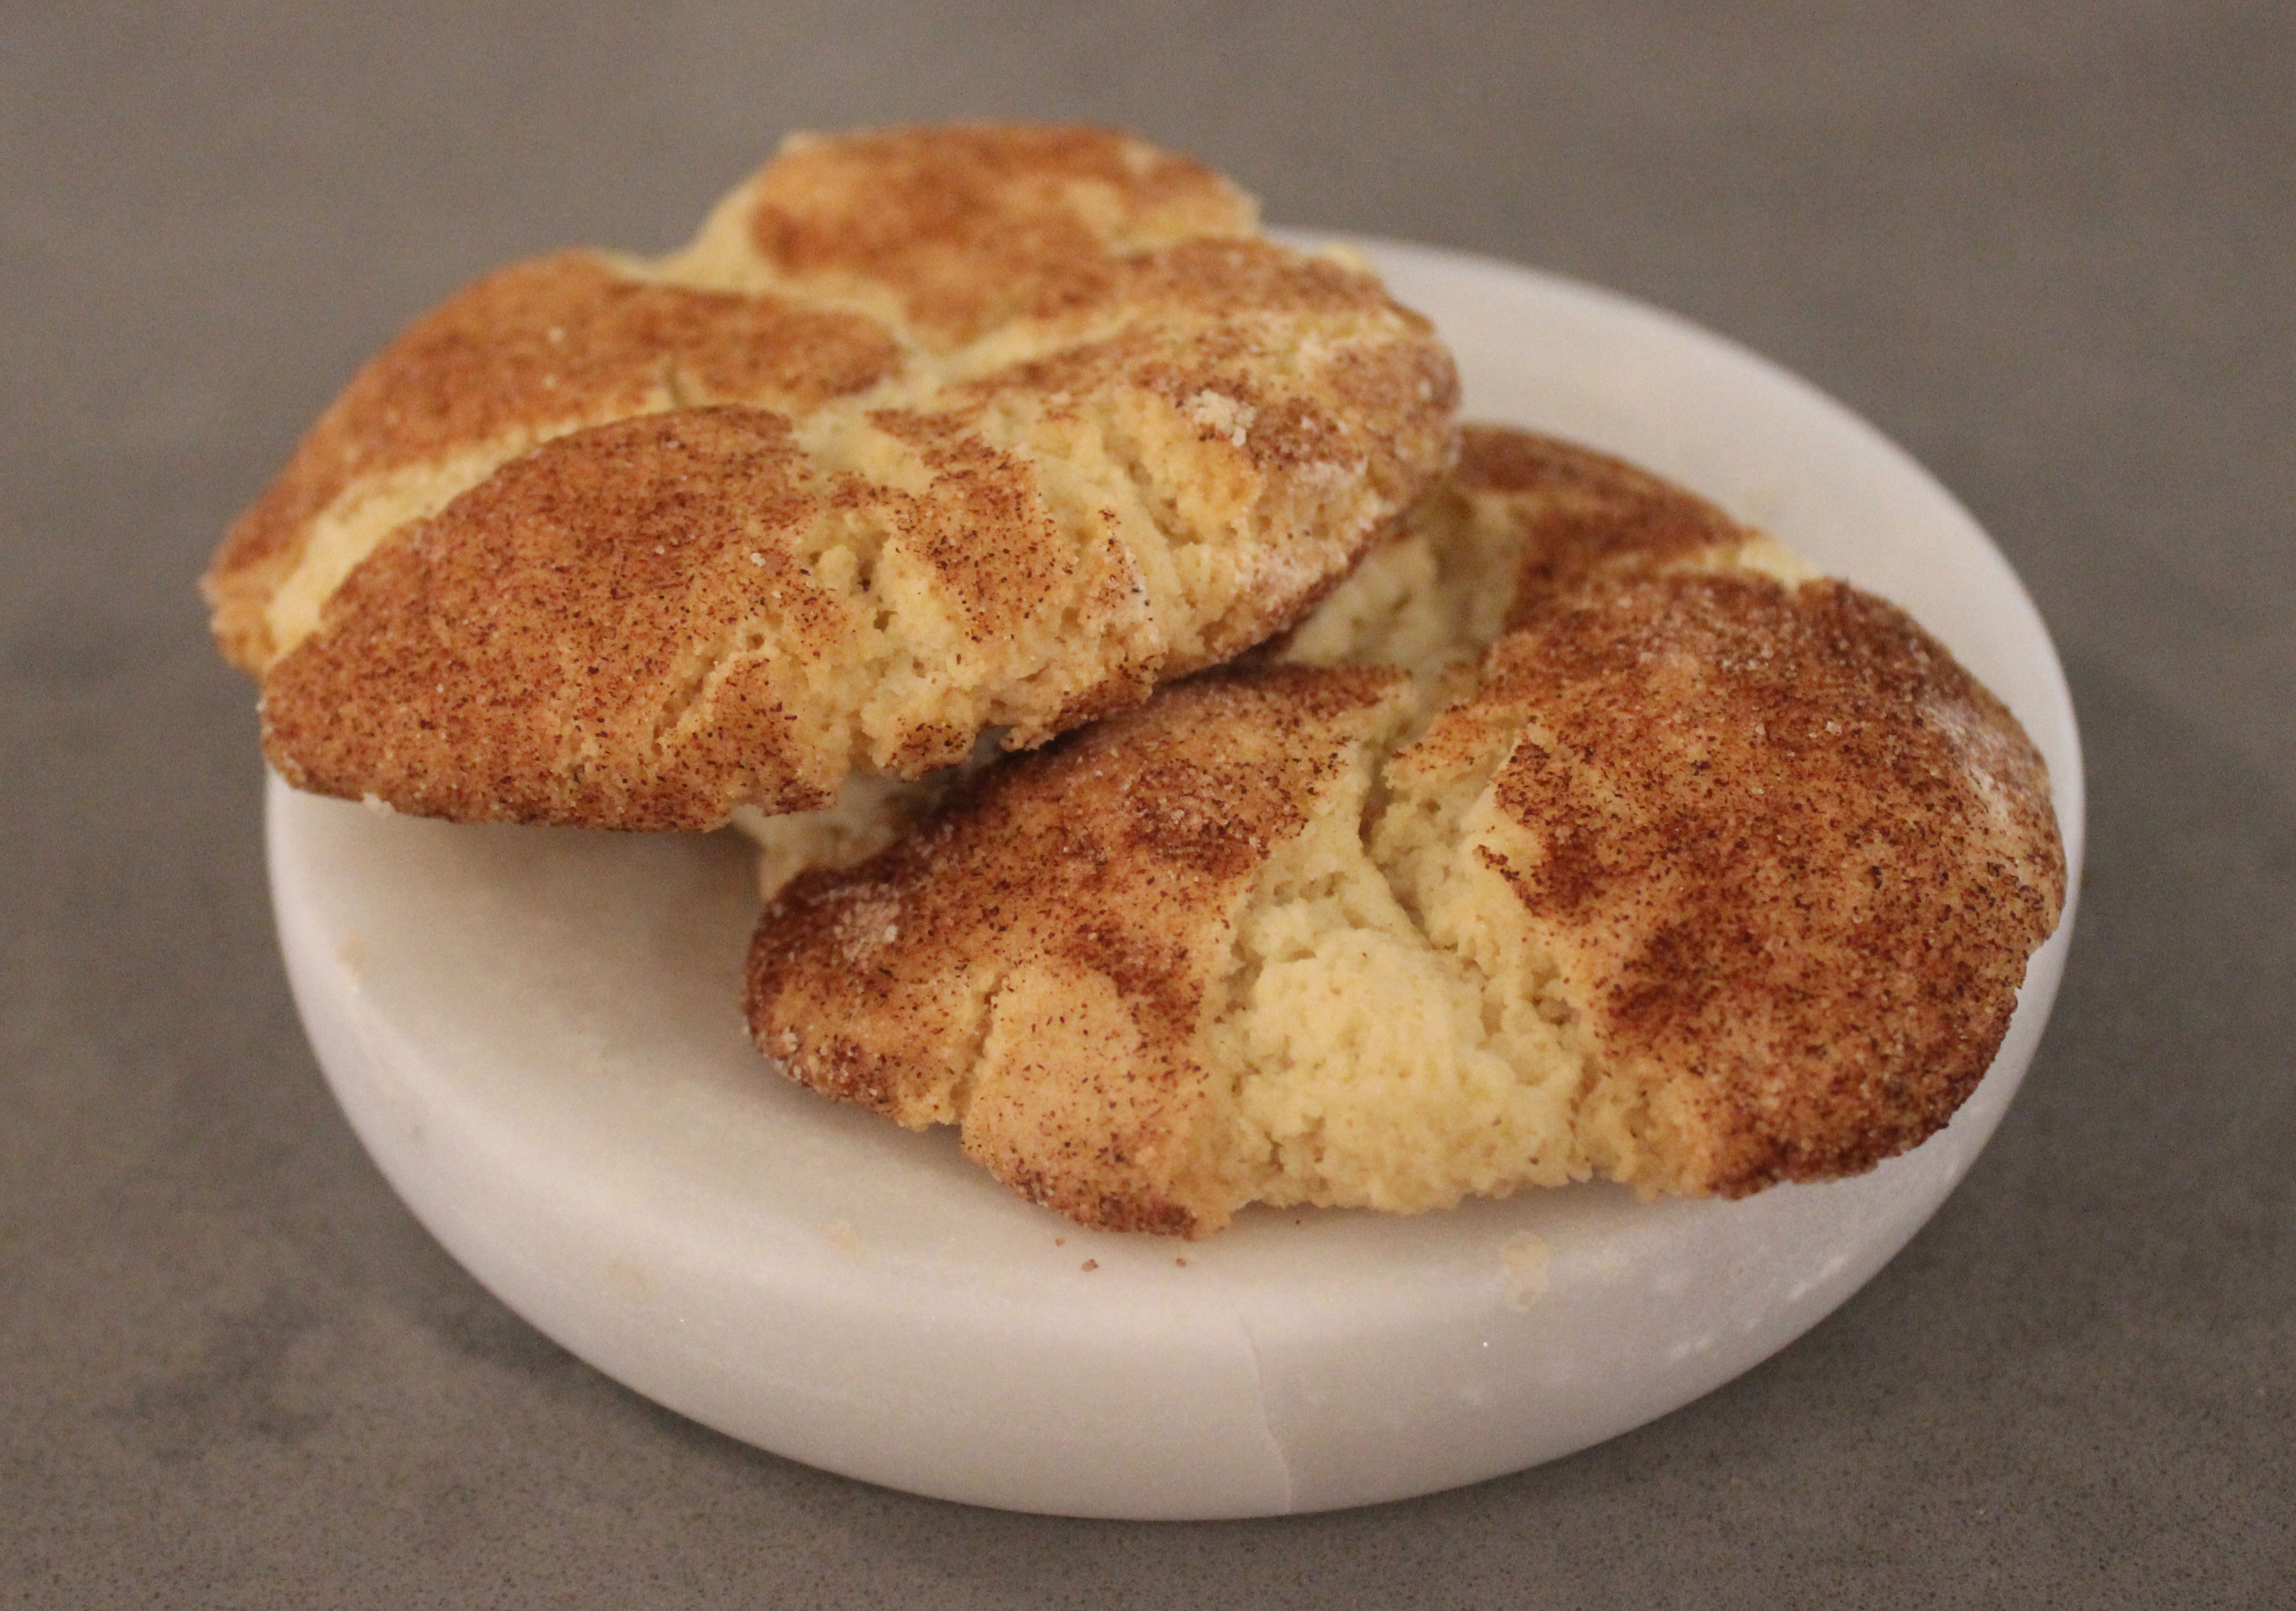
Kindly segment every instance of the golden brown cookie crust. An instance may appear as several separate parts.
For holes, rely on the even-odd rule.
[[[656,263],[572,252],[502,270],[424,317],[362,372],[225,542],[205,582],[225,652],[262,679],[266,755],[299,786],[457,818],[648,828],[715,825],[743,802],[780,812],[822,802],[851,771],[914,776],[951,762],[987,727],[1023,746],[1143,699],[1158,682],[1231,657],[1302,615],[1446,467],[1454,450],[1456,374],[1426,323],[1393,305],[1371,276],[1259,240],[1248,199],[1198,165],[1103,131],[967,126],[799,141],[717,210],[692,247]]]
[[[1493,819],[1472,853],[1511,890],[1570,1002],[1594,1061],[1610,1073],[1581,1121],[1596,1168],[1654,1189],[1737,1196],[1784,1180],[1824,1180],[1863,1171],[1939,1129],[1984,1075],[2005,1031],[2029,955],[2056,925],[2066,878],[2044,763],[2006,709],[1902,610],[1842,583],[1816,580],[1792,589],[1766,576],[1681,574],[1599,587],[1538,611],[1495,648],[1477,693],[1441,717],[1397,768],[1489,777]],[[1493,772],[1494,736],[1510,734]]]

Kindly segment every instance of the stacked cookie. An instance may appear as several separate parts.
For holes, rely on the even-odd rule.
[[[2040,760],[2006,712],[1901,612],[1810,569],[1700,499],[1612,459],[1516,431],[1456,427],[1455,374],[1433,334],[1360,270],[1259,239],[1245,199],[1193,163],[1095,131],[962,127],[800,142],[723,204],[692,246],[660,262],[571,254],[504,270],[427,316],[364,371],[226,544],[207,582],[226,652],[262,679],[266,753],[299,786],[454,818],[658,829],[740,822],[762,841],[767,904],[750,955],[747,1010],[758,1045],[791,1076],[913,1126],[957,1124],[968,1153],[1026,1196],[1090,1225],[1202,1235],[1253,1201],[1414,1210],[1600,1175],[1660,1190],[1732,1194],[1863,1169],[1940,1126],[1990,1063],[2030,953],[2054,924],[2064,876]]]
[[[1424,321],[1394,305],[1371,274],[1259,238],[1249,199],[1198,165],[1119,137],[1078,129],[959,127],[800,141],[721,205],[690,247],[659,262],[571,252],[503,269],[423,317],[362,371],[224,544],[205,581],[225,653],[261,679],[265,753],[299,787],[452,819],[655,829],[717,827],[741,804],[774,813],[827,806],[850,774],[920,775],[959,759],[990,728],[1018,748],[1142,699],[1159,681],[1227,659],[1294,622],[1424,489],[1450,458],[1457,387],[1450,358]]]

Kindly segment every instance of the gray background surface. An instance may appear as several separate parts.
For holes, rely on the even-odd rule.
[[[2296,1605],[2296,10],[2270,4],[1676,5],[1582,3],[1299,12],[1189,4],[573,8],[0,6],[0,1599],[12,1604],[1319,1606]],[[965,115],[1083,119],[1128,126],[1236,174],[1279,220],[1416,238],[1556,268],[1676,308],[1806,373],[1907,446],[1972,507],[2028,579],[2068,662],[2091,765],[2091,870],[2059,1010],[2023,1093],[1987,1156],[1926,1232],[1856,1300],[1767,1366],[1664,1421],[1562,1463],[1427,1500],[1316,1518],[1185,1527],[1058,1521],[977,1511],[865,1487],[746,1449],[655,1409],[564,1355],[467,1280],[400,1209],[332,1108],[296,1025],[268,928],[251,691],[211,654],[192,585],[215,540],[360,358],[432,300],[498,261],[576,241],[664,249],[788,129]]]

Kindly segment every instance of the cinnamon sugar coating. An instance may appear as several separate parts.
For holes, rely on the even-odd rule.
[[[2065,873],[2043,764],[2008,712],[1901,610],[1808,568],[1696,498],[1614,460],[1520,433],[1470,430],[1458,474],[1287,645],[1323,665],[1245,666],[1181,685],[1037,758],[990,765],[872,860],[800,874],[759,920],[747,997],[758,1044],[791,1076],[911,1124],[958,1124],[968,1152],[1016,1190],[1088,1225],[1205,1235],[1248,1203],[1356,1205],[1406,1213],[1601,1175],[1653,1191],[1729,1195],[1862,1171],[1941,1127],[1992,1061],[2030,954],[2056,924]],[[1388,653],[1413,669],[1342,664]]]
[[[779,282],[885,302],[889,319],[938,350],[962,346],[1017,318],[1117,300],[1127,258],[1194,240],[1249,237],[1257,217],[1252,200],[1196,162],[1141,143],[1074,127],[964,126],[886,130],[834,139],[800,136],[734,200],[727,225]]]
[[[226,654],[260,678],[266,756],[297,786],[447,817],[636,828],[711,827],[742,804],[775,813],[824,805],[850,774],[917,775],[955,761],[988,728],[1021,748],[1144,699],[1158,682],[1227,658],[1296,621],[1444,469],[1454,449],[1456,375],[1431,331],[1363,274],[1259,239],[1248,197],[1185,159],[1095,130],[968,126],[800,140],[721,204],[692,245],[658,262],[569,252],[498,272],[428,315],[363,370],[225,542],[204,583]]]
[[[1596,1077],[1577,1128],[1591,1169],[1658,1190],[1738,1196],[1784,1180],[1824,1180],[1867,1169],[1940,1129],[1984,1075],[2006,1029],[2030,954],[2056,925],[2066,875],[2043,761],[2008,712],[1934,640],[1896,607],[1837,581],[1786,586],[1766,576],[1680,574],[1592,589],[1546,606],[1497,644],[1475,693],[1442,716],[1396,766],[1413,788],[1489,775],[1468,851],[1519,907],[1520,944],[1543,954]]]

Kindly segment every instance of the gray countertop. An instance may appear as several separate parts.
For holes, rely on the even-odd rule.
[[[503,7],[9,4],[0,24],[0,1600],[9,1603],[1121,1606],[2284,1605],[2296,1591],[2296,12],[2278,4],[2144,0],[2116,7],[1691,5],[1418,6],[1353,15],[1185,5]],[[2061,1002],[2025,1090],[1985,1157],[1928,1229],[1857,1298],[1775,1360],[1658,1424],[1545,1468],[1412,1502],[1293,1520],[1191,1525],[1073,1522],[974,1510],[864,1486],[740,1446],[652,1406],[570,1358],[467,1279],[398,1206],[329,1102],[286,995],[264,888],[251,691],[211,652],[192,584],[218,535],[361,357],[433,299],[491,265],[566,242],[666,248],[788,130],[956,116],[1078,119],[1127,126],[1237,175],[1278,219],[1427,241],[1561,270],[1675,308],[1808,375],[1906,446],[1970,506],[2021,572],[2058,640],[2084,725],[2091,806],[2088,879]]]

